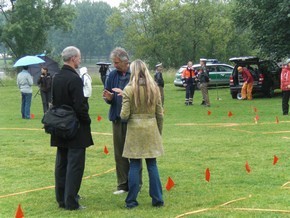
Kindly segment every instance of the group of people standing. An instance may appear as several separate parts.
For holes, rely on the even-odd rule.
[[[198,84],[201,91],[203,99],[201,105],[203,105],[206,107],[210,107],[210,103],[209,99],[208,90],[209,74],[206,67],[206,59],[200,59],[200,68],[197,72],[193,67],[193,65],[192,61],[189,61],[185,70],[182,71],[181,77],[183,85],[186,89],[185,100],[185,105],[188,106],[193,105],[193,100],[195,89]]]
[[[108,104],[110,104],[109,119],[112,123],[114,151],[116,165],[117,183],[117,189],[113,194],[120,194],[128,192],[125,202],[127,208],[132,208],[138,206],[137,196],[142,186],[142,159],[145,159],[149,176],[149,192],[152,199],[152,205],[156,207],[163,206],[162,188],[157,165],[156,158],[163,154],[163,149],[161,137],[163,122],[163,109],[161,99],[160,92],[156,83],[151,76],[145,63],[140,60],[136,60],[129,64],[129,55],[123,48],[117,47],[110,54],[115,70],[111,71],[106,80],[103,97]]]
[[[129,55],[123,48],[117,47],[112,51],[110,56],[115,68],[107,77],[103,93],[103,97],[106,103],[110,104],[109,119],[112,123],[114,151],[117,179],[117,189],[112,194],[128,193],[125,202],[125,207],[130,209],[139,205],[137,198],[142,186],[142,159],[145,159],[149,176],[149,193],[152,199],[152,206],[159,207],[164,205],[162,193],[162,187],[158,170],[156,158],[164,154],[161,135],[162,135],[163,119],[163,107],[160,92],[158,86],[151,75],[145,63],[140,60],[136,60],[129,64]],[[79,192],[85,167],[86,148],[94,144],[91,133],[91,123],[88,99],[92,94],[91,79],[87,72],[87,68],[80,68],[78,73],[78,69],[81,62],[81,53],[79,49],[73,46],[68,46],[62,52],[62,58],[64,63],[60,71],[52,77],[48,74],[47,69],[43,68],[42,73],[38,81],[43,101],[43,107],[44,113],[52,103],[54,106],[69,105],[74,109],[80,124],[77,134],[72,140],[65,139],[51,134],[50,146],[57,148],[55,166],[55,193],[58,206],[67,210],[80,210],[86,208],[78,203],[81,198]],[[18,76],[17,81],[24,97],[27,92],[31,102],[32,91],[31,87],[33,82],[26,65]],[[29,117],[31,112],[23,111],[23,118]],[[24,86],[23,80],[28,80],[30,85]]]

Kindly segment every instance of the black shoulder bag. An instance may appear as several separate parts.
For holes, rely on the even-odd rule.
[[[67,105],[62,105],[58,107],[54,106],[49,107],[49,108],[45,113],[41,121],[44,125],[45,132],[49,134],[54,135],[63,139],[69,140],[74,138],[78,130],[79,126],[79,121],[74,110],[71,106]],[[51,91],[53,96],[53,78],[52,81],[52,86]],[[53,97],[52,98],[52,105],[53,103]]]

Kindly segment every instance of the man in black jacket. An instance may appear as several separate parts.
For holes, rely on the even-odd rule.
[[[88,104],[84,101],[83,84],[81,79],[75,69],[77,69],[81,61],[81,54],[78,48],[71,46],[63,49],[62,56],[64,64],[59,73],[54,76],[52,84],[52,102],[54,106],[67,105],[71,106],[75,111],[80,122],[80,126],[76,135],[72,140],[65,140],[53,135],[51,137],[51,146],[57,147],[55,170],[55,187],[56,199],[60,207],[69,210],[74,210],[83,209],[84,207],[80,206],[78,201],[79,197],[78,193],[80,188],[85,165],[85,156],[86,148],[93,144],[90,126],[91,120],[88,111]]]

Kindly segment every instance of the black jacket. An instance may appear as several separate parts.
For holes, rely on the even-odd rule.
[[[51,89],[51,77],[49,73],[48,73],[45,75],[41,74],[41,75],[38,80],[37,83],[39,86],[41,91],[46,92],[50,91]]]
[[[83,88],[83,84],[81,79],[76,71],[68,65],[64,65],[59,73],[55,74],[52,84],[52,102],[54,106],[59,106],[64,104],[72,106],[74,109],[80,122],[80,127],[76,136],[76,137],[71,140],[65,140],[55,136],[51,136],[51,146],[63,147],[76,148],[82,148],[87,147],[93,144],[90,125],[91,121],[90,117],[88,113],[88,104],[84,101]]]

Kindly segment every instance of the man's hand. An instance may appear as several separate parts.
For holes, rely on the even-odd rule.
[[[109,92],[111,91],[105,90],[103,92],[103,98],[110,101],[113,99],[113,93]]]

